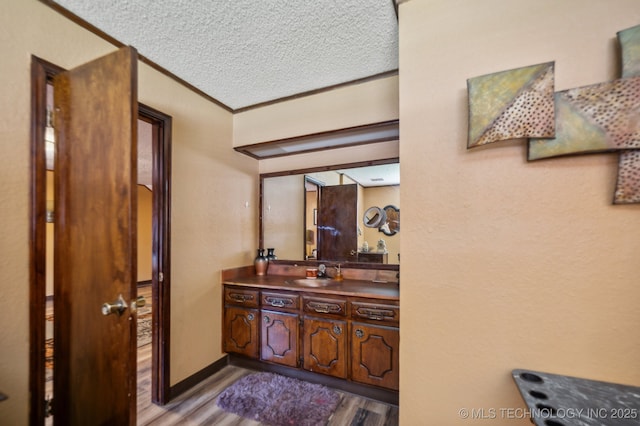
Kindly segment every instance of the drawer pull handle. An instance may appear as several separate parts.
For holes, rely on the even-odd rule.
[[[357,311],[358,315],[374,320],[383,320],[387,318],[393,318],[395,313],[391,310],[379,309],[359,308]]]
[[[252,295],[248,295],[235,293],[230,293],[229,296],[232,300],[243,303],[248,300],[252,300],[253,298],[253,296]]]
[[[292,299],[275,298],[271,297],[268,297],[264,299],[267,303],[274,307],[278,307],[282,308],[286,306],[290,306],[294,304]]]
[[[341,308],[339,304],[324,303],[310,302],[307,306],[311,309],[318,313],[337,313],[341,312]]]

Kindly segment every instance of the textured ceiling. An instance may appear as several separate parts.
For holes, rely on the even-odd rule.
[[[393,0],[119,0],[56,0],[58,4],[122,43],[134,46],[139,53],[233,110],[395,70],[398,66],[398,26]]]

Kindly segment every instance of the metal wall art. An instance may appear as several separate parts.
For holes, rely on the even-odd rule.
[[[366,227],[373,228],[377,228],[378,230],[386,235],[391,236],[399,232],[400,228],[400,212],[398,208],[392,205],[388,205],[383,208],[375,206],[368,208],[365,212],[363,218],[363,222]]]
[[[469,133],[468,144],[469,148],[498,141],[527,137],[554,137],[554,63],[551,62],[474,78],[467,80],[469,96]]]
[[[640,77],[612,81],[556,93],[556,132],[555,137],[547,139],[530,138],[528,158],[532,160],[571,154],[609,151],[630,148],[640,148]]]
[[[640,150],[624,150],[619,153],[619,162],[617,182],[614,197],[614,203],[640,203]],[[627,78],[640,77],[640,25],[618,32],[617,36],[621,47],[622,68],[621,73],[623,78]],[[635,117],[636,123],[639,119],[640,112],[637,108]]]
[[[469,97],[469,130],[467,146],[471,148],[500,140],[528,138],[528,160],[534,160],[567,155],[618,151],[620,156],[618,178],[614,195],[614,204],[640,203],[640,25],[620,32],[618,36],[622,54],[622,78],[612,81],[553,93],[553,62],[472,78],[467,81]]]

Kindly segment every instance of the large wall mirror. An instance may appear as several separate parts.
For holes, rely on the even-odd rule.
[[[321,262],[343,262],[382,265],[399,265],[400,255],[400,179],[398,158],[265,174],[261,174],[261,194],[260,243],[262,248],[274,248],[278,260]],[[375,218],[375,227],[371,213],[377,209],[385,216]]]

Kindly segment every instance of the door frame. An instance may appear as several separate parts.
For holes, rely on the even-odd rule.
[[[46,94],[47,84],[65,69],[32,55],[31,62],[31,108],[30,187],[29,248],[30,262],[29,285],[30,312],[29,317],[29,385],[30,395],[29,424],[36,426],[44,425],[45,415],[45,387],[46,271],[46,168],[44,136],[46,124]],[[143,104],[139,104],[138,118],[153,124],[153,187],[157,189],[153,191],[152,294],[152,331],[152,401],[157,404],[167,404],[170,396],[170,195],[171,185],[171,117]]]
[[[152,323],[156,326],[152,327],[152,402],[161,405],[168,403],[170,399],[170,287],[171,267],[170,257],[171,193],[171,151],[172,117],[139,102],[139,119],[152,124],[153,165],[152,172],[152,202],[153,206],[152,239]]]

